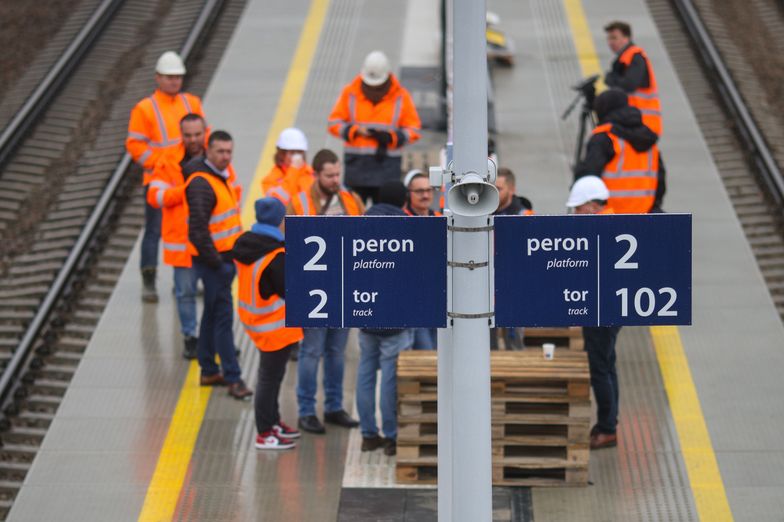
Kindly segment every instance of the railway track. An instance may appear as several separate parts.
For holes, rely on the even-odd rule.
[[[652,16],[691,105],[714,160],[780,316],[784,319],[784,182],[779,168],[784,162],[784,150],[776,150],[777,136],[784,136],[784,127],[780,117],[771,117],[770,101],[766,96],[766,78],[755,72],[755,58],[737,47],[735,36],[729,34],[733,27],[724,25],[709,0],[646,0]],[[778,17],[778,28],[784,23],[781,11],[773,0],[754,0],[751,6],[743,5],[749,12]],[[750,28],[735,27],[738,32]],[[784,41],[784,36],[778,35],[775,39]],[[765,26],[773,22],[765,20]]]
[[[0,403],[0,520],[5,519],[70,381],[143,225],[143,204],[139,169],[131,165],[124,149],[128,115],[133,105],[152,90],[151,72],[158,55],[166,49],[181,49],[189,64],[188,91],[203,94],[241,14],[246,0],[126,0],[108,20],[90,47],[15,147],[0,171],[0,240],[4,246],[0,262]]]

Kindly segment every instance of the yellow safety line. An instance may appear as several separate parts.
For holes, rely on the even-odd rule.
[[[138,520],[155,522],[170,521],[174,515],[209,399],[212,388],[199,386],[200,368],[194,360],[190,365],[187,377],[183,386],[152,478],[149,484],[144,504]],[[295,119],[327,12],[330,0],[313,0],[300,37],[277,107],[277,111],[269,128],[267,138],[251,186],[246,192],[242,216],[243,222],[247,225],[254,221],[254,202],[261,194],[261,178],[270,169],[276,139],[281,130],[292,125]]]
[[[650,327],[651,334],[671,411],[677,431],[681,450],[685,463],[700,520],[713,522],[732,521],[733,517],[725,491],[724,485],[701,408],[700,403],[677,327],[669,326]]]
[[[323,24],[329,4],[329,0],[314,0],[304,26],[303,31],[283,88],[276,112],[269,127],[266,141],[259,158],[253,179],[247,193],[241,214],[243,224],[247,227],[255,222],[254,202],[263,195],[260,181],[272,167],[276,141],[281,131],[294,124],[305,87]],[[326,129],[326,120],[323,127]]]
[[[650,330],[670,407],[672,413],[697,510],[700,520],[708,522],[732,521],[733,518],[718,465],[701,408],[700,403],[677,327],[651,327]],[[562,0],[566,11],[581,69],[583,75],[601,74],[602,70],[583,8],[582,0]]]

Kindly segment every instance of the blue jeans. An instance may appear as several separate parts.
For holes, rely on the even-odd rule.
[[[144,190],[145,206],[145,219],[144,232],[141,245],[141,260],[140,265],[142,269],[147,268],[156,268],[158,263],[158,253],[161,234],[161,227],[162,211],[149,205],[146,200],[147,192],[149,187],[145,186]]]
[[[437,328],[413,328],[413,344],[412,348],[415,350],[437,350]]]
[[[615,346],[620,327],[583,327],[585,347],[588,357],[591,383],[597,403],[597,426],[600,432],[610,434],[616,433],[617,420],[619,408],[619,387],[616,369],[616,353]]]
[[[382,420],[382,428],[385,438],[395,440],[397,435],[396,403],[397,397],[396,374],[396,365],[399,352],[411,348],[412,338],[412,330],[406,330],[397,334],[389,336],[382,336],[359,331],[360,358],[357,377],[356,398],[361,430],[363,437],[373,437],[378,435],[378,427],[376,421],[376,391],[377,371],[381,369],[380,405]]]
[[[223,375],[227,382],[232,383],[239,381],[241,377],[241,372],[236,356],[232,330],[233,320],[233,307],[231,287],[236,271],[233,263],[222,263],[219,268],[214,269],[194,258],[193,265],[197,275],[202,280],[204,287],[204,307],[200,326],[197,352],[199,365],[204,376],[216,375],[220,370],[215,361],[216,352],[220,357]]]
[[[197,278],[195,269],[186,267],[174,267],[174,283],[178,314],[180,321],[182,334],[186,337],[195,337],[197,333],[196,326],[196,294]]]
[[[297,393],[300,417],[311,416],[316,414],[315,406],[316,402],[317,378],[319,362],[323,355],[324,363],[324,370],[323,383],[325,397],[324,412],[328,413],[342,410],[344,364],[344,355],[349,332],[349,329],[304,329],[304,337],[299,351]]]

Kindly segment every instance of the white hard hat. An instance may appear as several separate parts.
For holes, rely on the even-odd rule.
[[[383,84],[389,77],[391,69],[390,63],[386,55],[380,51],[373,51],[366,57],[361,70],[361,77],[363,82],[370,86],[377,86]]]
[[[404,179],[404,185],[408,188],[411,183],[416,176],[420,175],[424,176],[424,174],[422,170],[418,169],[413,169],[409,171],[408,171]]]
[[[164,75],[183,75],[187,72],[184,63],[179,55],[173,51],[165,51],[159,58],[156,64],[156,73]]]
[[[281,133],[276,143],[277,147],[284,150],[296,150],[307,151],[308,145],[305,135],[300,129],[294,128],[286,128]]]
[[[609,192],[605,184],[602,179],[596,176],[585,176],[578,179],[572,186],[566,206],[572,208],[580,206],[588,202],[596,200],[605,201],[609,198]]]

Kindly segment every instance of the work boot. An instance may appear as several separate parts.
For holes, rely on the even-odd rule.
[[[142,301],[146,303],[158,303],[158,298],[155,286],[156,274],[156,267],[146,267],[141,270],[143,280]]]
[[[193,336],[187,336],[184,340],[184,347],[183,356],[185,359],[192,360],[197,358],[197,350],[198,338]]]

